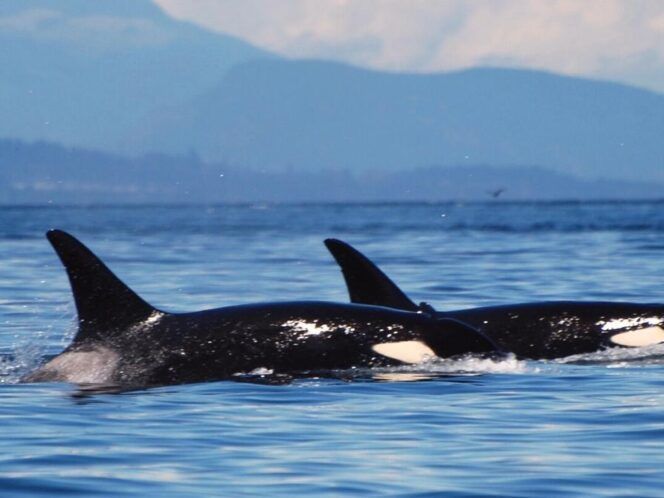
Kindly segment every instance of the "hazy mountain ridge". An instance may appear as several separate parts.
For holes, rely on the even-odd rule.
[[[664,141],[660,138],[664,125],[664,96],[622,85],[531,71],[486,68],[432,75],[383,73],[328,62],[271,60],[249,62],[233,67],[214,91],[145,123],[138,145],[146,150],[168,147],[169,151],[197,150],[204,158],[257,167],[309,169],[333,168],[364,169],[408,169],[434,164],[536,164],[563,172],[591,177],[599,172],[608,177],[628,179],[649,178],[664,181]]]
[[[41,140],[126,154],[199,154],[207,163],[232,165],[237,171],[294,172],[321,175],[340,170],[369,175],[378,170],[411,172],[432,165],[537,165],[557,172],[591,180],[599,177],[664,183],[664,95],[614,83],[567,77],[536,71],[489,68],[437,74],[403,74],[367,70],[327,61],[292,61],[281,59],[236,39],[172,19],[148,0],[1,0],[0,5],[0,62],[7,70],[0,81],[0,136],[30,141]]]
[[[73,145],[119,150],[124,136],[151,110],[186,101],[213,87],[233,64],[257,57],[272,57],[268,53],[232,37],[210,32],[191,24],[173,20],[148,0],[59,0],[3,0],[0,4],[0,64],[6,69],[0,82],[0,114],[6,118],[0,121],[0,135],[28,140],[48,140]]]
[[[129,157],[44,143],[30,144],[14,140],[0,140],[0,204],[52,204],[203,203],[243,202],[372,201],[417,201],[488,200],[501,188],[500,199],[513,200],[552,199],[651,199],[664,198],[664,185],[648,182],[590,181],[532,166],[504,166],[468,165],[452,167],[432,166],[397,172],[378,170],[359,172],[344,170],[302,171],[271,171],[234,167],[219,163],[205,163],[195,155],[148,155],[140,157]]]

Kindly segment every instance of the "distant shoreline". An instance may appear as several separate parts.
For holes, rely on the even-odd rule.
[[[171,209],[200,207],[205,208],[241,207],[252,208],[275,207],[332,206],[385,207],[402,205],[406,206],[447,206],[500,204],[502,206],[517,205],[528,205],[532,204],[557,206],[562,205],[593,205],[614,204],[619,205],[664,204],[664,196],[659,198],[645,199],[591,199],[587,200],[577,199],[542,200],[451,200],[429,201],[319,201],[233,202],[201,203],[129,203],[72,203],[68,204],[60,203],[15,203],[11,204],[0,201],[0,209],[109,209],[164,208]]]

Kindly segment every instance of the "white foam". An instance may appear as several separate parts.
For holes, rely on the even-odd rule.
[[[554,360],[552,362],[565,364],[569,363],[582,364],[605,364],[609,367],[619,367],[637,364],[642,365],[660,365],[664,364],[664,344],[660,343],[644,347],[632,347],[622,348],[614,347],[590,353],[574,355]]]
[[[481,357],[470,355],[459,358],[445,360],[441,360],[434,364],[438,368],[435,370],[448,371],[452,373],[455,371],[471,373],[496,373],[517,374],[526,373],[528,370],[526,361],[518,360],[515,355],[510,354],[505,357],[500,359]]]
[[[443,374],[466,375],[475,375],[491,373],[496,374],[520,374],[534,371],[528,366],[528,362],[519,360],[511,354],[499,359],[486,358],[471,355],[449,359],[436,358],[424,363],[387,368],[373,369],[371,375],[380,380],[419,380]]]
[[[58,306],[56,310],[61,321],[67,320],[69,322],[62,333],[59,324],[56,332],[53,323],[48,323],[37,328],[19,329],[14,335],[14,342],[5,349],[0,357],[0,384],[13,384],[19,382],[22,377],[38,368],[43,363],[45,354],[50,353],[49,348],[63,349],[71,342],[78,329],[78,324],[75,306],[72,299],[66,303]]]

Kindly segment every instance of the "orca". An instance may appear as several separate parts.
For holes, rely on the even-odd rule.
[[[441,318],[457,319],[477,329],[495,342],[498,347],[523,359],[552,359],[593,352],[610,347],[641,347],[664,343],[664,305],[614,302],[557,301],[524,303],[446,311],[437,311],[427,303],[416,304],[384,273],[369,259],[350,245],[337,239],[327,239],[324,243],[339,265],[346,283],[351,302],[389,307],[413,312],[422,311]]]
[[[365,367],[380,367],[422,362],[430,358],[499,352],[497,347],[481,333],[456,320],[441,319],[422,312],[411,312],[367,305],[310,301],[248,304],[188,313],[171,313],[153,307],[128,287],[93,253],[74,237],[60,230],[50,230],[47,237],[65,267],[71,285],[78,316],[78,330],[71,344],[62,352],[22,379],[26,382],[54,381],[135,388],[227,379],[237,374],[268,370],[275,373],[309,373]]]

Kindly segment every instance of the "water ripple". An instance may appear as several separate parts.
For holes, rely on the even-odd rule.
[[[663,203],[496,203],[464,204],[287,205],[186,207],[3,208],[0,212],[0,422],[4,430],[0,443],[0,494],[8,496],[341,496],[624,496],[659,497],[663,486],[661,446],[664,435],[664,350],[660,347],[613,350],[552,361],[468,360],[343,374],[330,378],[244,379],[116,393],[86,392],[68,384],[17,384],[18,378],[44,358],[61,350],[71,338],[75,313],[64,271],[41,234],[51,226],[71,230],[91,246],[119,275],[153,303],[174,310],[191,310],[256,301],[300,299],[348,300],[340,273],[321,244],[325,237],[345,238],[378,262],[416,300],[426,300],[441,309],[552,299],[661,301]]]

